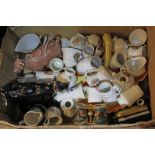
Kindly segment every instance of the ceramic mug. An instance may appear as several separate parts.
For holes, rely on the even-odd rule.
[[[115,38],[113,38],[114,44],[114,50],[116,53],[119,52],[127,52],[127,50],[128,46],[126,41],[122,38],[113,37]]]
[[[111,78],[111,76],[102,65],[101,67],[97,68],[99,69],[91,70],[85,73],[86,80],[89,86],[98,86],[102,80],[110,80]]]
[[[74,56],[77,54],[81,55],[82,53],[82,51],[77,49],[71,48],[62,48],[63,56],[63,61],[65,65],[65,67],[73,67],[77,65],[77,61],[76,61]]]
[[[87,86],[86,88],[85,86],[85,90],[87,94],[88,99],[88,103],[95,103],[102,102],[102,99],[100,94],[96,88],[94,87]]]
[[[43,105],[37,104],[39,105],[34,105],[34,107],[32,107],[29,111],[25,113],[24,118],[24,123],[29,126],[37,126],[44,118],[45,113],[46,109]]]
[[[137,48],[135,47],[129,47],[127,52],[128,58],[129,59],[133,57],[139,57],[143,56],[146,57],[146,46],[141,46]]]
[[[145,31],[142,29],[136,29],[132,31],[129,35],[129,39],[130,43],[134,46],[140,46],[144,45],[147,39],[147,35],[146,31]]]
[[[62,83],[68,83],[68,88],[70,88],[74,86],[75,85],[76,85],[77,78],[75,74],[75,70],[72,68],[64,68],[64,72],[60,73],[57,77],[57,81],[61,82]]]
[[[56,72],[60,72],[63,68],[64,64],[62,60],[59,58],[53,58],[49,63],[48,67],[53,71]]]
[[[111,69],[116,69],[124,67],[127,60],[127,56],[126,52],[115,52],[113,56],[112,57],[111,62],[110,60],[110,65]]]
[[[62,100],[60,104],[63,114],[67,117],[70,118],[74,117],[76,113],[75,110],[75,104],[73,100],[69,98],[66,98]]]
[[[58,125],[62,124],[63,120],[61,116],[61,112],[59,108],[53,106],[51,107],[50,107],[46,110],[45,117],[44,125],[48,126],[49,125]]]
[[[103,80],[97,88],[100,93],[101,96],[103,101],[107,103],[109,103],[116,102],[118,97],[121,92],[121,88],[116,84],[114,84],[111,82],[107,80]]]
[[[93,45],[89,44],[86,44],[83,49],[84,55],[84,57],[92,56],[94,53],[94,49]]]
[[[132,104],[142,97],[144,94],[140,87],[137,85],[135,85],[133,86],[124,92],[121,93],[119,99],[118,97],[117,101],[120,105],[124,107],[125,106],[132,106]]]
[[[102,62],[100,58],[97,56],[90,56],[82,60],[77,64],[76,68],[78,73],[82,75],[84,75],[87,71],[95,69],[101,66]]]
[[[81,34],[77,33],[77,34],[71,37],[70,42],[70,47],[76,48],[82,50],[84,46],[86,43],[86,37]]]
[[[98,47],[96,46],[98,45],[100,41],[100,37],[98,35],[94,34],[93,34],[89,36],[87,36],[88,42],[90,44],[94,46],[94,47]]]

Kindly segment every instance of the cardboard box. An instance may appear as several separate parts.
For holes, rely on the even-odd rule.
[[[150,128],[154,126],[155,126],[155,90],[154,92],[155,84],[155,73],[154,69],[155,65],[155,50],[154,52],[155,46],[155,27],[143,26],[94,26],[95,27],[89,26],[76,26],[72,27],[68,26],[54,26],[52,27],[18,27],[13,30],[19,37],[27,33],[32,33],[45,34],[52,33],[56,34],[60,34],[63,36],[70,37],[76,33],[79,32],[79,33],[88,34],[94,34],[92,33],[102,34],[105,32],[109,32],[113,34],[117,34],[119,36],[127,37],[132,30],[138,28],[142,28],[146,30],[148,35],[147,45],[148,61],[148,73],[149,79],[150,99],[150,103],[152,114],[152,120],[150,121],[142,122],[138,122],[133,124],[129,124],[109,125],[84,125],[80,126],[74,125],[66,125],[52,126],[48,127],[42,126],[34,127],[37,128]],[[0,122],[0,127],[9,128],[31,128],[27,126],[17,126],[1,121]]]

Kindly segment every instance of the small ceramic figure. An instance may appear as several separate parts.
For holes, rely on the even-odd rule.
[[[108,117],[105,109],[100,107],[96,107],[94,114],[93,122],[96,124],[103,124],[101,125],[105,124],[108,124]]]
[[[84,125],[88,124],[88,109],[87,111],[86,107],[82,106],[79,104],[76,108],[76,114],[74,118],[74,123],[77,125]]]

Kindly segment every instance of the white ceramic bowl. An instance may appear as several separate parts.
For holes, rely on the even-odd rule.
[[[139,46],[144,45],[147,39],[147,33],[142,29],[136,29],[132,31],[129,36],[129,40],[131,44],[135,46]]]

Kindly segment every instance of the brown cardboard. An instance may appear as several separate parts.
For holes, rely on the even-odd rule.
[[[132,30],[138,28],[143,28],[147,30],[148,36],[148,57],[149,55],[148,68],[149,82],[150,90],[151,94],[150,95],[151,100],[152,120],[147,122],[140,122],[132,124],[111,125],[95,125],[91,126],[91,125],[84,126],[66,125],[62,125],[50,127],[47,128],[139,128],[145,127],[144,128],[148,127],[155,126],[155,94],[154,90],[155,84],[155,74],[154,70],[155,62],[154,57],[155,59],[155,50],[154,52],[155,46],[155,27],[139,26],[94,26],[96,27],[88,26],[66,26],[42,27],[38,27],[34,26],[36,27],[16,27],[18,28],[13,31],[19,36],[21,36],[27,33],[50,34],[48,33],[60,34],[66,37],[70,37],[78,32],[81,33],[87,34],[91,34],[95,33],[102,34],[105,32],[111,32],[112,34],[116,34],[122,36],[127,37]],[[4,124],[4,128],[30,128],[26,126],[17,126],[2,122],[0,122],[0,127],[3,127],[3,123]],[[36,127],[39,128],[45,128],[47,127]]]
[[[154,51],[155,47],[155,27],[147,27],[148,37],[148,53],[149,59],[148,63],[149,62],[148,68],[149,82],[150,92],[151,104],[150,102],[151,106],[152,114],[152,119],[155,119],[155,90],[154,92],[155,84],[155,73],[154,69],[155,65],[155,59],[154,61],[155,55],[155,49]]]

